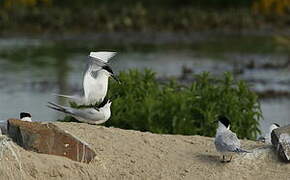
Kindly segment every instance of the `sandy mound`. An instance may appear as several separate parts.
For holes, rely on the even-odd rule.
[[[212,138],[197,136],[165,135],[160,135],[129,130],[123,130],[115,128],[109,128],[78,123],[53,123],[61,128],[71,133],[90,144],[90,146],[97,152],[97,157],[89,164],[79,163],[63,157],[35,153],[27,151],[10,142],[14,150],[14,156],[10,149],[6,148],[2,155],[0,150],[0,179],[88,179],[223,179],[285,179],[290,177],[290,164],[286,164],[279,161],[272,149],[261,144],[251,141],[242,141],[242,146],[248,149],[258,148],[253,153],[244,155],[236,155],[231,163],[220,163],[218,154],[215,151]],[[14,157],[16,153],[18,160]]]

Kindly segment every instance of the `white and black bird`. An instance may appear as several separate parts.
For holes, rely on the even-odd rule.
[[[26,112],[21,112],[20,114],[20,118],[23,122],[24,121],[32,122],[32,118],[31,120],[32,117],[30,113]]]
[[[219,116],[218,119],[218,126],[214,142],[216,149],[222,156],[222,161],[220,162],[229,162],[233,159],[232,158],[233,153],[249,153],[249,151],[244,150],[240,148],[240,142],[236,134],[231,131],[230,128],[230,122],[228,118],[224,116]],[[226,160],[227,156],[230,156],[230,160]]]
[[[81,122],[84,122],[90,124],[100,124],[105,122],[110,118],[111,114],[110,105],[111,107],[111,101],[107,99],[104,99],[104,101],[102,103],[95,107],[91,107],[79,108],[80,109],[75,108],[62,106],[51,102],[47,102],[49,103],[48,107],[55,110],[65,113],[69,115],[70,115],[76,119]]]
[[[56,94],[59,96],[71,99],[76,103],[79,105],[95,105],[95,104],[103,101],[107,93],[108,87],[108,81],[109,77],[113,77],[116,81],[120,83],[119,79],[117,77],[114,73],[111,67],[109,66],[108,62],[114,55],[115,57],[116,52],[91,52],[89,56],[87,67],[84,74],[83,83],[83,94],[82,96],[78,95],[73,95],[75,96]]]
[[[265,143],[269,144],[273,143],[271,141],[271,134],[273,130],[278,128],[281,126],[278,124],[274,123],[270,125],[268,133],[265,138]]]

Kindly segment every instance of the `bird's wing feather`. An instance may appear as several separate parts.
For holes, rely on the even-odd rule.
[[[87,119],[85,120],[90,121],[103,120],[105,118],[104,113],[93,108],[85,108],[83,109],[73,109],[73,114],[75,117],[79,117],[83,119]]]
[[[72,108],[63,106],[50,102],[47,103],[50,105],[46,105],[50,108],[67,114],[72,114],[73,113]]]
[[[83,104],[84,102],[83,96],[82,98],[80,95],[71,95],[57,94],[52,94],[59,97],[62,97],[67,98],[72,100],[76,103],[79,104]]]
[[[89,59],[87,65],[85,69],[83,83],[85,89],[86,84],[88,84],[88,78],[87,80],[88,75],[89,75],[95,79],[98,71],[102,69],[102,67],[108,65],[107,63],[109,59],[113,57],[116,53],[117,52],[91,52],[89,56]]]
[[[84,77],[83,81],[86,81],[86,76],[89,75],[95,79],[98,71],[102,69],[102,66],[104,66],[104,63],[95,63],[94,61],[90,60],[89,61],[87,64],[86,69],[85,67]]]
[[[107,63],[114,55],[115,57],[116,52],[112,52],[106,51],[108,52],[102,51],[104,52],[91,52],[89,56],[90,57],[98,61],[100,61],[104,63]]]
[[[78,100],[82,97],[78,95],[71,95],[57,94],[52,94],[56,96],[72,99],[77,100]]]
[[[105,118],[104,113],[93,108],[89,108],[77,109],[63,106],[50,102],[48,102],[48,107],[55,110],[68,114],[69,114],[77,118],[78,119],[82,119],[88,121],[93,121],[102,120]]]
[[[220,134],[216,137],[215,144],[219,150],[223,151],[227,151],[234,152],[238,149],[240,149],[240,142],[238,138],[235,133],[234,133],[230,131],[227,131]]]

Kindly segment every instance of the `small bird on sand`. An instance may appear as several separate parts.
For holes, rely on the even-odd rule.
[[[271,141],[271,134],[273,130],[278,128],[281,126],[278,124],[274,123],[270,125],[272,126],[269,127],[269,131],[265,138],[265,143],[269,144],[273,143]]]
[[[89,56],[89,63],[88,61],[87,67],[84,74],[83,85],[83,89],[84,93],[82,96],[78,95],[73,96],[67,95],[57,94],[55,95],[71,99],[76,103],[79,105],[95,105],[95,104],[103,101],[107,93],[108,87],[108,81],[109,77],[113,77],[116,81],[120,83],[119,79],[117,77],[114,73],[111,67],[109,66],[108,62],[114,55],[115,57],[116,52],[91,52]]]
[[[21,112],[20,114],[20,118],[23,122],[24,121],[32,122],[31,116],[32,117],[30,113],[26,112]]]
[[[111,114],[110,105],[111,107],[111,101],[107,99],[104,99],[104,101],[96,107],[86,107],[77,109],[77,108],[68,107],[62,106],[51,102],[47,102],[49,103],[48,107],[55,110],[65,113],[69,115],[70,115],[76,119],[81,122],[84,122],[90,124],[100,124],[105,122],[110,118]]]
[[[232,159],[232,155],[235,153],[249,153],[249,151],[244,150],[240,148],[240,142],[236,134],[231,131],[230,128],[230,122],[228,118],[224,116],[219,116],[218,119],[218,126],[214,142],[216,149],[222,156],[222,161],[220,162],[230,162]],[[227,155],[230,155],[230,159],[228,160],[226,160]]]

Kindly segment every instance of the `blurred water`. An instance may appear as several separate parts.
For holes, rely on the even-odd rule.
[[[33,116],[33,120],[42,121],[53,121],[64,116],[47,108],[46,105],[48,101],[62,102],[51,94],[55,93],[70,93],[75,92],[82,87],[82,75],[88,53],[92,50],[99,50],[98,46],[94,47],[87,47],[86,44],[81,48],[79,43],[76,48],[71,42],[69,45],[51,41],[46,41],[34,39],[0,39],[0,70],[1,74],[0,79],[0,120],[6,120],[6,119],[19,116],[19,112],[24,111],[31,112]],[[158,77],[177,77],[182,75],[182,69],[185,67],[195,73],[206,71],[219,75],[226,71],[236,72],[236,77],[248,80],[253,85],[253,89],[257,91],[272,90],[287,92],[290,90],[290,73],[285,65],[283,68],[283,63],[287,61],[287,56],[279,54],[268,54],[264,55],[252,53],[228,53],[221,57],[216,57],[211,54],[205,54],[201,56],[197,49],[193,50],[189,48],[176,50],[171,48],[166,49],[139,51],[141,50],[125,50],[117,55],[112,61],[113,68],[117,71],[126,70],[132,68],[144,69],[145,68],[150,68],[157,72]],[[264,119],[261,123],[262,134],[268,131],[268,126],[273,122],[285,125],[289,123],[288,117],[289,117],[290,100],[286,98],[274,98],[261,100]],[[263,68],[242,68],[252,61],[254,61],[257,66],[261,66],[265,63],[273,61],[277,64],[282,64],[282,68],[271,69]]]

